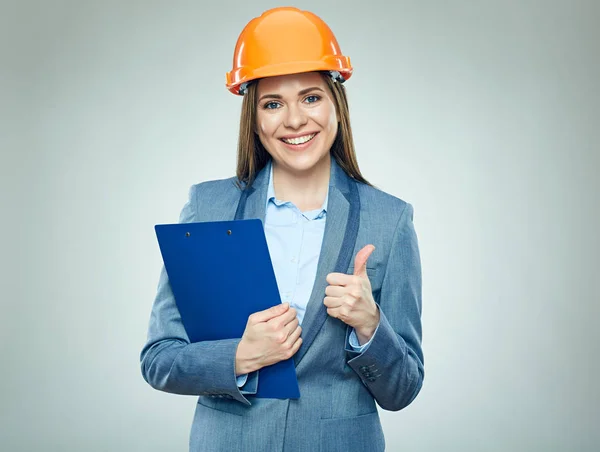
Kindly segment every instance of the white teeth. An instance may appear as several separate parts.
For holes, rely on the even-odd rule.
[[[282,138],[283,141],[289,144],[298,145],[303,144],[311,140],[316,134],[317,133],[315,133],[301,137],[293,138],[286,139],[288,138]]]

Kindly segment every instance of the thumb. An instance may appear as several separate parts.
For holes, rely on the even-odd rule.
[[[367,277],[366,267],[367,261],[369,257],[375,249],[374,245],[370,244],[362,248],[357,254],[355,258],[354,273],[352,273],[356,276]]]

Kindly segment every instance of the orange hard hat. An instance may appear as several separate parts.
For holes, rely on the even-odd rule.
[[[243,95],[247,82],[264,77],[316,71],[331,71],[333,78],[342,82],[351,77],[352,69],[349,58],[342,55],[338,42],[328,25],[315,14],[292,7],[277,7],[269,10],[249,22],[240,34],[235,49],[232,70],[226,74],[226,86],[232,93]]]

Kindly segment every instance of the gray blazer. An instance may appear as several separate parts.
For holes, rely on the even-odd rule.
[[[141,353],[141,368],[144,379],[154,388],[171,393],[199,396],[190,436],[190,451],[299,451],[384,451],[385,443],[375,401],[382,409],[397,411],[409,405],[419,392],[424,378],[423,357],[421,346],[421,268],[417,238],[413,224],[413,208],[410,204],[370,186],[354,182],[332,158],[326,227],[315,282],[302,326],[303,344],[294,358],[301,396],[298,400],[261,399],[242,394],[236,384],[234,365],[238,339],[190,343],[185,331],[165,271],[163,267],[151,314],[147,340]],[[354,257],[364,245],[373,244],[377,247],[369,258],[367,271],[381,314],[380,325],[368,349],[361,354],[352,351],[348,343],[349,327],[339,320],[329,317],[323,304],[327,274],[333,271],[343,242],[350,209],[350,185],[356,183],[360,197],[360,224],[347,273],[352,273]],[[235,185],[235,177],[223,180],[208,181],[192,186],[188,200],[181,213],[180,222],[234,220],[242,190]],[[269,174],[264,168],[258,175],[246,200],[243,217],[264,219]]]

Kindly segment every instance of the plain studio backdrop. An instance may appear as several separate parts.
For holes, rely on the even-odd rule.
[[[595,451],[600,449],[599,347],[600,115],[600,1],[403,1],[373,0],[336,2],[306,1],[293,4],[319,14],[331,27],[356,70],[347,85],[359,163],[366,178],[384,190],[413,204],[422,260],[425,383],[414,404],[399,412],[380,411],[389,451]],[[237,38],[245,23],[269,8],[282,5],[269,1],[14,1],[0,6],[0,118],[2,206],[0,428],[1,451],[185,451],[197,397],[166,394],[150,388],[141,377],[139,361],[162,261],[153,228],[156,223],[176,222],[192,183],[233,176],[241,100],[223,87]]]

